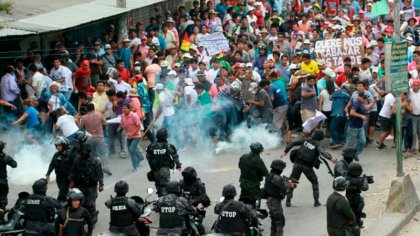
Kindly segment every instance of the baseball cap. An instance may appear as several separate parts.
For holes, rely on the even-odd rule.
[[[174,67],[181,67],[181,64],[180,63],[176,63],[175,62]]]
[[[110,44],[106,44],[105,47],[105,49],[111,49],[111,45]]]
[[[176,76],[177,75],[176,71],[172,70],[168,72],[168,76],[171,75],[172,76]]]
[[[155,90],[163,90],[164,89],[164,85],[160,83],[156,84],[156,85],[154,89]]]
[[[254,82],[253,82],[251,83],[250,83],[249,87],[249,91],[253,91],[254,89],[258,87],[258,83]]]
[[[248,63],[247,62],[246,67],[253,67],[252,63]]]

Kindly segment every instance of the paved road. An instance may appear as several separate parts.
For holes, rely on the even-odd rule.
[[[234,184],[239,194],[239,172],[237,165],[241,153],[221,153],[214,157],[211,149],[190,148],[180,154],[181,161],[184,168],[191,165],[197,169],[199,176],[205,182],[209,196],[213,203],[209,208],[204,224],[209,231],[216,217],[213,213],[215,201],[220,198],[222,187],[228,183]],[[317,208],[313,207],[312,190],[309,182],[302,176],[301,182],[295,192],[295,196],[293,200],[293,207],[285,209],[286,222],[285,235],[295,236],[308,235],[326,235],[326,213],[324,205]],[[110,159],[113,175],[105,178],[105,191],[99,194],[97,201],[97,207],[100,212],[99,219],[95,229],[95,235],[108,229],[109,213],[103,204],[113,192],[113,187],[115,182],[122,179],[126,180],[130,185],[129,195],[136,195],[145,196],[147,187],[154,187],[153,183],[149,183],[146,178],[146,174],[149,169],[146,160],[142,162],[139,172],[133,173],[131,169],[131,162],[127,159]],[[366,149],[360,158],[366,173],[375,175],[376,184],[371,187],[371,192],[385,192],[388,186],[390,175],[394,165],[394,149],[386,151],[377,151],[373,146]],[[317,172],[320,184],[320,202],[325,204],[327,197],[332,191],[332,178],[323,164]],[[278,157],[285,146],[275,149],[265,151],[262,156],[268,168],[272,160]],[[19,191],[30,190],[30,185],[26,186],[11,186],[9,197],[9,202],[14,202]],[[49,184],[48,194],[53,196],[57,194],[56,184],[53,182]],[[374,221],[379,209],[373,209],[374,214],[367,213],[372,218],[366,220],[367,226]],[[270,218],[264,221],[264,235],[269,235],[270,225]],[[366,209],[370,209],[368,204],[374,205],[377,200],[373,195],[368,196]],[[289,176],[292,166],[287,156],[287,166],[283,173]],[[177,179],[181,178],[180,172],[175,171],[170,178]],[[157,227],[157,215],[153,214],[153,226]],[[340,158],[340,151],[331,151],[334,156]],[[142,144],[143,148],[148,144],[146,142]],[[42,177],[45,172],[38,174]],[[244,154],[249,150],[243,150]]]

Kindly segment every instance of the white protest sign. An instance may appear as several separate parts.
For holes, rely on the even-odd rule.
[[[354,37],[350,38],[343,38],[322,40],[315,42],[315,51],[317,58],[325,60],[326,66],[331,67],[335,67],[343,65],[343,59],[347,57],[351,58],[352,64],[361,64],[362,54],[363,54],[362,39],[361,37]]]
[[[210,56],[212,56],[220,53],[226,51],[230,50],[229,46],[229,42],[224,35],[223,32],[216,32],[211,34],[210,34],[201,38],[199,42],[199,43],[203,44],[204,47],[207,51]]]

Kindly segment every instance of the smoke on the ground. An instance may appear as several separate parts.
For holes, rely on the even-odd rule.
[[[264,125],[259,125],[251,128],[247,128],[243,122],[240,126],[235,129],[230,139],[230,142],[220,142],[216,144],[215,151],[216,155],[222,152],[245,152],[249,151],[249,147],[251,143],[255,142],[259,142],[263,145],[266,150],[275,148],[279,146],[281,142],[281,138],[279,137],[277,133],[271,133],[266,129]]]
[[[26,134],[20,128],[16,127],[0,135],[2,140],[7,143],[5,151],[7,155],[12,156],[18,164],[18,168],[8,168],[8,179],[10,185],[31,185],[36,180],[40,178],[44,178],[48,168],[51,159],[55,151],[54,145],[51,142],[51,138],[46,136],[40,138],[39,142],[34,144],[29,143],[25,138]],[[50,179],[55,179],[54,172]]]

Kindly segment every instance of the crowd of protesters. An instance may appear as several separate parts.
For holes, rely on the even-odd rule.
[[[386,42],[394,42],[393,13],[393,2],[389,0],[390,14],[379,16],[372,16],[373,1],[318,0],[312,1],[265,0],[231,1],[193,1],[192,10],[181,6],[173,12],[151,17],[149,22],[140,22],[125,35],[117,36],[115,25],[110,25],[102,36],[88,38],[74,49],[62,42],[57,42],[48,55],[40,54],[36,48],[30,49],[26,58],[19,58],[8,66],[1,80],[2,129],[6,129],[11,124],[24,124],[28,139],[35,143],[40,135],[59,132],[69,139],[79,128],[87,131],[94,137],[92,146],[101,157],[118,154],[123,158],[131,156],[134,171],[143,157],[138,147],[141,138],[140,129],[150,141],[154,141],[153,131],[157,127],[166,127],[180,151],[197,141],[196,137],[211,138],[215,141],[228,141],[235,127],[244,122],[250,127],[262,122],[270,132],[278,133],[288,144],[302,129],[302,124],[316,115],[316,110],[328,117],[322,125],[333,149],[349,146],[356,147],[359,155],[365,146],[372,144],[380,151],[389,148],[384,141],[395,136],[395,97],[386,86],[384,46]],[[415,153],[420,136],[420,7],[417,1],[403,0],[400,15],[402,24],[401,36],[408,44],[407,82],[411,88],[402,95],[404,151]],[[335,68],[328,66],[324,58],[316,58],[315,43],[326,39],[362,37],[364,51],[360,65],[348,58],[343,58],[343,64]],[[229,41],[230,50],[211,56],[201,42],[202,38],[216,32],[222,32]],[[376,128],[383,132],[375,139]]]

